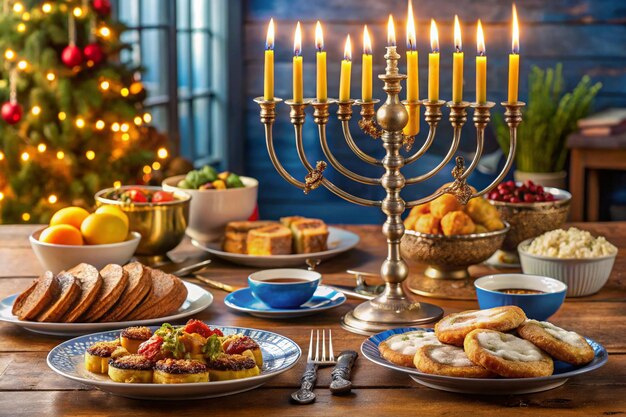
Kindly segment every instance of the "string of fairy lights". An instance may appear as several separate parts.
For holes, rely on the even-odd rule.
[[[123,144],[127,143],[140,134],[138,128],[143,125],[149,125],[152,121],[152,116],[148,111],[135,116],[132,121],[117,120],[109,121],[99,118],[92,120],[82,115],[75,115],[73,122],[75,127],[80,130],[91,127],[97,131],[103,132],[108,128],[113,135],[113,140],[119,140],[122,146],[116,148],[111,152],[114,158],[124,153]],[[123,98],[143,93],[144,87],[141,81],[133,80],[129,86],[111,79],[99,78],[98,85],[100,92],[105,95],[118,94]],[[25,163],[39,156],[48,158],[52,155],[59,161],[66,160],[65,151],[52,149],[44,143],[32,144],[27,142],[34,150],[24,150],[20,155],[20,160]],[[45,2],[39,6],[44,14],[54,13],[56,7],[62,12],[68,12],[68,7],[72,7],[70,19],[70,32],[73,30],[73,18],[80,19],[86,16],[87,1],[83,1],[82,6],[71,6],[65,3]],[[11,49],[6,49],[4,53],[5,65],[14,66],[19,72],[26,73],[30,71],[37,71],[36,67]],[[160,147],[156,153],[157,159],[150,165],[145,165],[142,170],[144,182],[148,182],[153,171],[159,171],[162,167],[162,162],[170,156],[166,147]],[[23,33],[28,30],[28,23],[31,19],[31,14],[20,1],[16,1],[12,6],[12,12],[21,15],[21,21],[16,26],[17,32]],[[102,42],[110,39],[113,35],[112,29],[103,22],[95,23],[91,34]],[[40,71],[45,74],[45,78],[51,85],[58,81],[59,75],[54,70]],[[45,111],[40,105],[34,103],[28,111],[34,117],[41,117]],[[93,161],[96,157],[96,153],[93,149],[89,149],[84,152],[84,158],[88,161]],[[55,204],[60,200],[55,193],[50,193],[45,199],[50,205]],[[97,1],[110,12],[110,0],[93,0],[92,6],[95,6]],[[66,112],[60,111],[57,115],[58,121],[65,121],[70,117]],[[32,216],[27,211],[21,214],[22,221],[28,222]],[[98,63],[88,58],[85,63],[87,67],[92,67]],[[6,159],[6,155],[0,150],[0,164]],[[117,188],[122,185],[121,180],[116,180],[112,185]],[[5,194],[0,190],[0,202],[5,198]],[[70,33],[70,46],[73,46],[73,35]]]

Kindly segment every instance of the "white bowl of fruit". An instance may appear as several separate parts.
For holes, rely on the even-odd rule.
[[[565,222],[568,216],[571,198],[571,194],[567,191],[551,187],[543,187],[529,180],[522,182],[507,181],[499,184],[497,188],[487,195],[487,200],[499,210],[502,219],[510,224],[510,229],[501,248],[508,252],[513,252],[516,258],[517,248],[522,241],[536,237],[548,231],[560,228]]]
[[[204,242],[216,241],[222,238],[226,224],[232,221],[245,220],[252,215],[256,207],[258,190],[258,181],[252,177],[239,176],[230,172],[217,172],[213,167],[205,166],[200,169],[191,171],[186,175],[181,175],[168,178],[162,182],[163,190],[168,191],[182,191],[192,196],[190,208],[189,223],[186,233],[193,239]]]
[[[114,207],[101,207],[91,214],[85,209],[78,207],[66,207],[56,212],[52,217],[48,227],[37,230],[31,234],[29,240],[34,253],[45,270],[49,270],[56,274],[63,270],[71,268],[80,263],[88,263],[100,269],[111,263],[123,265],[131,259],[141,239],[141,235],[135,232],[129,232],[128,219],[124,212]]]

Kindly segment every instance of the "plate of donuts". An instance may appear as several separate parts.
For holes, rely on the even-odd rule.
[[[525,394],[549,390],[563,385],[569,378],[590,372],[603,366],[608,361],[608,353],[600,343],[569,330],[563,329],[549,322],[541,322],[527,319],[523,311],[514,305],[484,310],[472,310],[445,316],[433,329],[409,327],[392,329],[374,335],[362,342],[361,351],[365,357],[378,365],[405,373],[419,384],[432,388],[451,392],[488,395],[508,395]]]

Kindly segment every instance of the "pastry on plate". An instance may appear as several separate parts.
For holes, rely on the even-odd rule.
[[[85,352],[85,368],[87,371],[106,374],[108,371],[108,364],[113,354],[120,345],[119,338],[111,341],[103,341],[92,344]]]
[[[247,238],[249,231],[277,223],[273,221],[236,221],[228,223],[225,229],[225,236],[223,244],[223,250],[226,252],[242,254],[247,254]]]
[[[169,358],[158,361],[154,367],[153,382],[160,384],[184,383],[209,382],[209,374],[207,371],[207,366],[203,363],[197,360],[181,359],[173,359]]]
[[[414,357],[414,365],[419,371],[430,374],[469,378],[486,378],[496,376],[494,374],[483,367],[472,362],[467,356],[463,348],[451,345],[429,345],[421,347],[416,353]]]
[[[434,332],[420,330],[416,330],[391,336],[379,344],[378,348],[380,353],[383,358],[397,365],[409,367],[414,367],[414,357],[416,353],[421,347],[429,345],[441,345]]]
[[[152,331],[148,327],[142,326],[141,327],[137,326],[138,327],[129,327],[122,330],[120,334],[120,341],[121,345],[129,352],[132,354],[138,353],[139,345],[152,337]]]
[[[322,220],[316,219],[307,219],[301,218],[291,221],[289,227],[293,235],[293,247],[295,253],[300,254],[312,253],[326,251],[328,248],[327,242],[329,234],[328,227]]]
[[[552,358],[532,343],[511,334],[487,329],[475,329],[466,336],[464,343],[464,350],[470,360],[492,372],[501,376],[511,378],[523,378],[540,377],[552,375],[554,367]]]
[[[251,230],[248,234],[247,239],[247,253],[250,255],[262,256],[291,254],[292,248],[292,234],[288,227],[278,224],[274,224]]]
[[[151,290],[152,286],[152,281],[149,269],[137,261],[124,266],[123,271],[128,275],[128,282],[118,301],[105,315],[101,317],[100,321],[107,322],[115,322],[123,320],[133,310],[138,306]]]
[[[595,358],[595,353],[593,349],[585,339],[576,332],[566,330],[547,322],[541,322],[534,320],[527,320],[517,329],[517,333],[523,338],[531,342],[556,359],[568,363],[575,365],[582,365],[590,362]]]
[[[93,266],[85,263],[82,263],[67,271],[78,279],[81,291],[78,299],[62,319],[63,322],[76,322],[82,314],[89,308],[96,299],[103,282],[98,270]]]
[[[151,383],[153,379],[153,363],[142,355],[136,354],[129,354],[131,355],[120,356],[109,361],[108,371],[108,375],[114,382],[131,383]]]
[[[118,301],[126,286],[128,281],[128,275],[120,265],[110,264],[100,270],[100,275],[103,279],[103,283],[96,297],[96,301],[91,305],[81,318],[80,321],[89,322],[93,322],[97,321]]]
[[[248,356],[236,354],[231,355],[225,354],[220,354],[206,360],[207,362],[206,366],[209,372],[209,377],[211,381],[222,381],[245,378],[253,376],[259,375],[260,371],[254,359]]]
[[[80,297],[81,289],[78,280],[75,276],[68,272],[63,271],[54,278],[59,281],[59,293],[55,298],[52,304],[45,309],[37,318],[37,321],[44,322],[59,322],[65,313],[71,309],[74,303]]]
[[[33,320],[49,305],[58,294],[59,290],[59,282],[49,270],[37,279],[33,281],[29,287],[17,297],[12,307],[12,314],[16,315],[21,320]]]
[[[446,316],[435,325],[435,333],[440,342],[459,346],[463,346],[466,335],[475,329],[490,329],[505,332],[516,328],[527,319],[523,310],[516,306],[504,306],[481,310],[470,310]]]

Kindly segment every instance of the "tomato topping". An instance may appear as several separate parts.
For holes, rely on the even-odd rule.
[[[259,347],[257,343],[254,340],[247,336],[243,336],[230,342],[224,349],[225,353],[230,354],[240,354],[247,350],[251,350],[255,349]]]
[[[199,320],[194,319],[190,319],[186,324],[183,330],[187,333],[196,333],[208,339],[212,335],[216,335],[223,338],[223,333],[218,329],[212,329],[203,322]]]
[[[141,203],[148,202],[148,199],[146,195],[142,190],[138,189],[131,189],[127,191],[127,193],[131,201],[134,202]]]
[[[163,191],[157,191],[153,194],[152,198],[152,202],[156,203],[173,201],[174,199],[173,195],[171,192]]]
[[[161,352],[161,347],[163,343],[164,339],[160,336],[154,334],[150,339],[140,344],[138,349],[138,353],[142,355],[148,359],[154,361]]]

